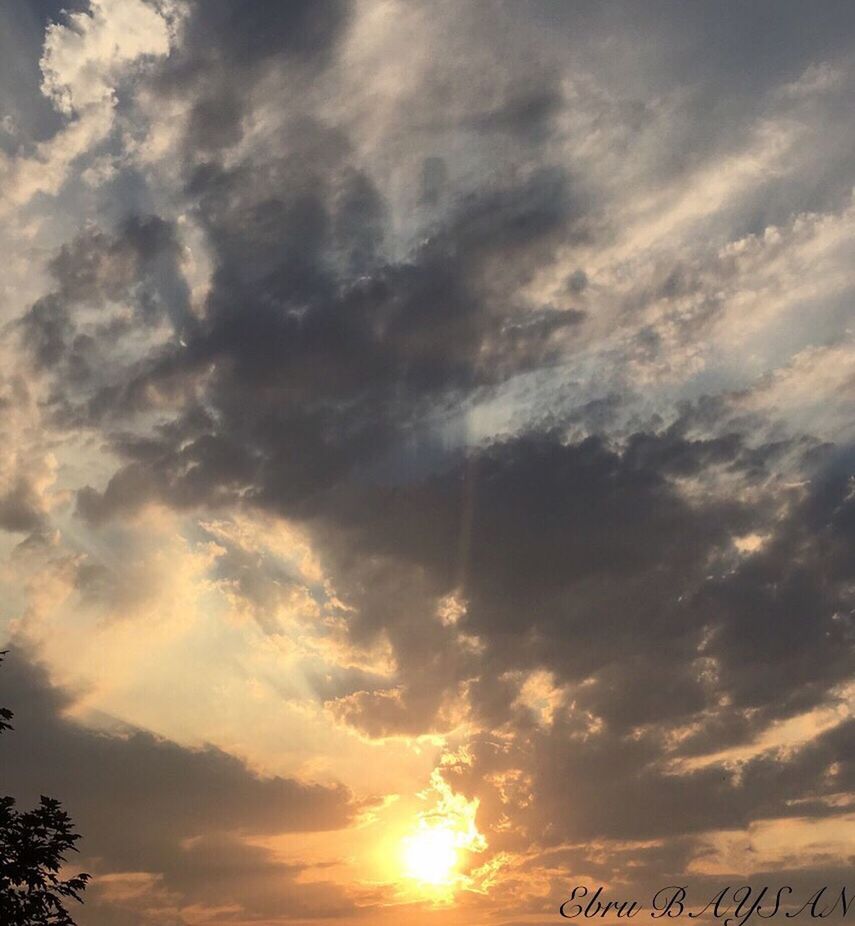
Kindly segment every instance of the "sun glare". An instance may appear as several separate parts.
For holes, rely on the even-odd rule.
[[[400,832],[397,857],[399,878],[408,883],[404,888],[406,894],[429,898],[435,902],[450,902],[457,891],[471,888],[474,879],[470,870],[473,855],[485,851],[488,846],[484,837],[478,830],[476,820],[479,803],[476,797],[471,799],[454,791],[443,776],[443,771],[455,763],[464,763],[464,757],[450,753],[431,774],[430,786],[416,796],[423,802],[434,798],[433,805],[417,814],[407,830]]]
[[[435,886],[446,886],[451,884],[455,876],[455,869],[458,862],[457,835],[450,829],[444,826],[423,827],[404,839],[403,848],[404,869],[407,876],[423,884]]]

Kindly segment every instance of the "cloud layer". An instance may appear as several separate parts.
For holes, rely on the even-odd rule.
[[[99,883],[85,924],[302,922],[433,915],[366,860],[389,832],[415,818],[429,784],[475,808],[485,848],[464,860],[467,888],[443,914],[449,922],[502,923],[552,916],[566,885],[588,878],[645,890],[662,877],[752,876],[778,866],[796,879],[839,878],[851,856],[853,620],[853,191],[851,118],[855,17],[850,3],[757,3],[723,12],[718,4],[459,3],[92,0],[65,14],[48,5],[0,13],[0,34],[20,34],[17,77],[0,97],[0,171],[8,273],[2,287],[0,514],[6,630],[17,651],[1,682],[20,718],[10,788],[48,790],[69,802]]]

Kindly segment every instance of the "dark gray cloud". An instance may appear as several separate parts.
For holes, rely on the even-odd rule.
[[[181,250],[173,225],[155,216],[131,216],[123,220],[111,235],[97,227],[89,227],[60,249],[47,267],[57,287],[34,303],[12,327],[17,331],[22,347],[31,355],[36,366],[48,372],[56,388],[44,403],[45,411],[64,427],[72,427],[97,414],[108,414],[113,396],[128,376],[127,365],[135,338],[156,336],[157,326],[167,322],[178,339],[195,328],[195,321],[189,309],[189,289],[180,268]]]
[[[12,484],[0,500],[0,527],[8,531],[30,533],[38,530],[45,522],[42,499],[31,481],[22,475]]]
[[[238,3],[233,0],[215,0],[211,3],[195,4],[189,22],[185,25],[180,55],[191,62],[220,63],[224,67],[255,67],[270,57],[296,55],[309,59],[315,59],[329,50],[346,24],[351,5],[347,0],[321,0],[317,3],[306,0],[291,0],[279,8],[258,0]]]
[[[266,176],[245,170],[230,173],[203,171],[192,183],[220,256],[205,324],[180,347],[151,360],[139,375],[120,386],[111,386],[90,400],[89,411],[144,408],[146,390],[214,368],[206,397],[216,411],[217,433],[165,433],[157,443],[116,445],[132,460],[101,496],[88,490],[81,495],[81,513],[98,520],[115,505],[132,506],[158,493],[180,504],[195,504],[230,488],[233,493],[249,484],[264,504],[294,511],[359,468],[369,469],[433,403],[450,403],[472,389],[502,381],[520,371],[549,362],[584,319],[584,312],[564,307],[524,313],[502,298],[502,273],[526,277],[526,256],[544,247],[573,220],[574,203],[565,178],[557,171],[540,172],[509,189],[491,190],[462,204],[452,221],[401,264],[384,264],[357,279],[344,275],[358,254],[369,271],[371,243],[364,224],[355,225],[349,216],[373,197],[366,180],[345,171],[345,196],[330,202],[321,192],[335,181],[337,155],[324,178],[322,164],[307,175],[303,156],[267,166]],[[49,347],[59,338],[49,315],[38,330]],[[337,267],[334,259],[343,253],[347,259]]]
[[[0,151],[11,153],[31,152],[35,144],[48,138],[60,128],[61,120],[48,101],[40,92],[41,73],[38,65],[46,22],[58,17],[63,6],[53,0],[39,0],[39,2],[20,4],[9,2],[0,3],[0,121]]]
[[[352,4],[349,0],[291,0],[283,4],[273,5],[263,0],[240,2],[236,0],[217,0],[211,3],[195,3],[189,9],[189,16],[182,26],[182,42],[154,79],[157,93],[191,100],[190,116],[185,127],[184,145],[188,159],[206,158],[238,142],[243,134],[243,120],[252,110],[248,97],[254,87],[271,68],[285,68],[291,81],[305,93],[305,79],[322,70],[351,18]]]
[[[337,889],[317,885],[304,890],[292,882],[304,866],[282,864],[267,850],[246,844],[243,838],[298,832],[342,829],[351,824],[360,807],[345,787],[309,784],[290,778],[258,776],[241,761],[213,747],[188,749],[139,729],[124,728],[103,733],[80,725],[62,715],[74,702],[68,694],[50,684],[43,669],[16,649],[7,657],[0,673],[0,702],[15,712],[15,732],[4,740],[3,785],[23,806],[37,801],[39,794],[59,795],[86,839],[81,844],[81,862],[103,875],[113,872],[147,872],[160,877],[166,890],[177,893],[177,904],[239,904],[252,913],[296,914],[320,907],[338,912],[350,905]]]
[[[658,762],[662,745],[655,736],[635,741],[607,734],[581,744],[573,728],[559,723],[549,734],[534,733],[522,755],[497,756],[495,746],[483,742],[473,776],[489,775],[515,761],[532,773],[530,806],[523,810],[514,807],[516,817],[525,829],[525,837],[550,845],[604,838],[642,841],[745,828],[758,819],[821,818],[835,816],[841,810],[822,803],[823,796],[852,792],[853,725],[846,723],[790,756],[764,755],[747,761],[736,776],[715,766],[681,774],[669,774]],[[497,815],[504,809],[493,792],[485,802],[485,816]],[[454,780],[476,791],[484,799],[491,790],[462,778]],[[830,766],[836,767],[834,776],[827,775]],[[511,846],[519,836],[507,837]],[[813,803],[798,803],[811,798]]]
[[[59,380],[66,380],[80,388],[102,380],[105,366],[114,367],[109,358],[110,350],[121,337],[132,333],[132,323],[124,316],[108,311],[111,303],[129,303],[137,308],[138,320],[144,325],[153,323],[167,316],[179,333],[190,324],[187,285],[178,268],[180,249],[172,227],[157,216],[132,216],[112,236],[95,227],[86,230],[62,248],[49,264],[48,268],[58,288],[35,303],[18,323],[24,347],[31,351],[38,365],[51,370]],[[74,315],[81,307],[101,309],[100,315],[83,324],[75,323]]]
[[[716,468],[725,468],[741,486],[759,481],[755,459],[737,438],[693,442],[675,435],[635,435],[620,454],[594,438],[568,445],[553,436],[517,440],[471,456],[466,466],[418,486],[338,493],[324,517],[329,534],[321,534],[343,588],[357,589],[358,616],[352,621],[355,634],[389,633],[405,666],[409,686],[432,692],[434,706],[440,698],[442,647],[454,655],[453,634],[430,617],[440,597],[456,590],[467,602],[467,612],[455,629],[477,636],[488,649],[476,671],[470,657],[451,670],[451,679],[479,677],[471,692],[475,708],[485,710],[488,722],[501,723],[518,691],[514,684],[496,687],[502,672],[545,667],[561,681],[598,680],[573,697],[617,731],[653,723],[688,721],[705,709],[726,717],[749,708],[759,712],[750,725],[737,725],[745,738],[772,719],[811,709],[852,672],[849,576],[845,568],[831,574],[831,563],[843,563],[853,540],[849,531],[835,527],[849,503],[845,483],[838,482],[821,515],[813,494],[782,521],[774,508],[728,499],[689,503],[676,489],[672,477],[706,480]],[[733,548],[733,538],[769,529],[775,536],[763,550],[742,561]],[[703,672],[707,659],[716,662],[717,681],[713,685]],[[728,711],[718,706],[723,694],[732,700]],[[401,581],[407,575],[420,576],[412,585]],[[428,645],[435,659],[423,660]],[[719,728],[720,746],[729,744]]]

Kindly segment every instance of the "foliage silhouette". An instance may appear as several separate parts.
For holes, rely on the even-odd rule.
[[[83,873],[64,881],[60,876],[60,869],[68,852],[76,851],[75,844],[80,837],[74,833],[71,819],[56,800],[42,796],[38,807],[26,812],[17,810],[13,798],[3,795],[0,799],[0,922],[5,926],[74,926],[74,922],[64,905],[69,900],[80,902],[90,876]],[[0,734],[12,730],[12,711],[0,707]],[[7,653],[1,652],[0,662]]]

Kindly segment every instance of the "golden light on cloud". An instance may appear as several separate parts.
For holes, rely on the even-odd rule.
[[[440,769],[435,769],[431,776],[431,786],[418,796],[426,800],[433,794],[436,799],[432,808],[419,814],[415,825],[400,839],[400,867],[403,878],[421,893],[430,895],[434,899],[448,900],[456,890],[470,886],[471,878],[464,872],[468,854],[483,852],[487,847],[486,840],[477,828],[476,817],[479,804],[478,799],[468,800],[465,796],[455,792],[444,778]]]

